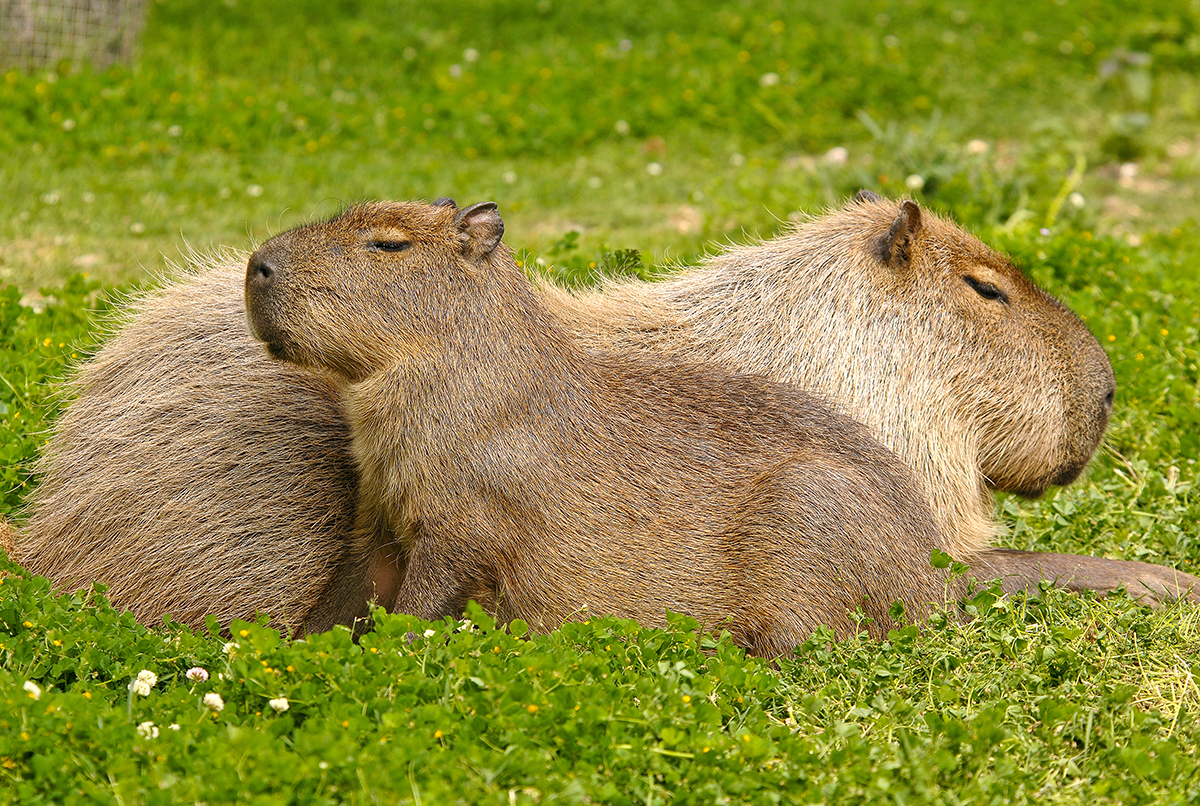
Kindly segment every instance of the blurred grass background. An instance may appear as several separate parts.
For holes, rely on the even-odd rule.
[[[938,0],[838,3],[540,2],[418,3],[294,0],[152,2],[139,61],[99,73],[71,64],[34,72],[7,71],[0,86],[0,279],[30,290],[81,269],[106,282],[135,280],[187,246],[243,245],[361,198],[456,198],[462,203],[494,198],[508,221],[510,243],[545,254],[574,230],[580,249],[639,248],[651,263],[692,258],[714,242],[772,234],[791,215],[833,204],[863,186],[891,195],[909,194],[975,228],[1070,225],[1134,239],[1196,219],[1200,165],[1200,14],[1195,3],[1155,0],[1124,9],[1099,0],[1004,4]]]

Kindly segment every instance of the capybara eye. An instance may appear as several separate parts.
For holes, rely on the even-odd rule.
[[[374,251],[393,252],[398,252],[403,251],[411,246],[411,242],[405,241],[384,241],[374,241],[369,244],[369,248]]]
[[[1008,296],[994,284],[978,280],[970,276],[963,276],[964,281],[982,297],[988,300],[997,300],[1005,304],[1009,302]]]

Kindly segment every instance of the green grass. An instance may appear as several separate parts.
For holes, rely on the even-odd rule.
[[[0,73],[0,280],[15,284],[0,292],[0,513],[17,513],[58,401],[52,381],[95,342],[96,323],[128,283],[143,281],[186,246],[245,245],[358,198],[452,197],[499,202],[510,242],[571,283],[642,258],[644,273],[699,256],[715,242],[771,235],[798,211],[818,211],[864,186],[948,212],[1015,259],[1084,318],[1111,356],[1119,388],[1107,441],[1083,481],[1033,502],[1002,496],[1003,545],[1141,559],[1197,571],[1200,456],[1200,198],[1189,190],[1200,176],[1200,11],[1163,0],[1128,8],[1107,2],[835,4],[536,3],[230,2],[154,4],[141,60],[131,68]],[[61,598],[15,569],[0,582],[0,802],[579,803],[1134,803],[1183,802],[1198,796],[1200,629],[1193,606],[1147,611],[1118,596],[1106,601],[1049,591],[1035,600],[976,598],[970,623],[940,617],[883,642],[813,640],[777,670],[695,632],[683,619],[668,633],[604,618],[531,639],[475,614],[475,631],[388,616],[357,646],[342,632],[290,643],[259,625],[234,625],[229,636],[138,626],[90,592]],[[159,677],[149,696],[130,695],[129,683],[145,668]],[[215,716],[202,697],[214,691],[226,704]],[[205,683],[185,678],[194,665],[212,673]]]

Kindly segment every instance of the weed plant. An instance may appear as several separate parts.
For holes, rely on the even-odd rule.
[[[1000,496],[1001,545],[1146,560],[1196,572],[1200,435],[1200,244],[1189,186],[1199,174],[1200,11],[1185,3],[1151,0],[1133,8],[1092,0],[1017,5],[974,2],[821,3],[394,3],[183,0],[154,4],[140,62],[100,73],[65,64],[37,73],[3,72],[0,87],[0,278],[15,284],[0,290],[0,513],[18,517],[36,456],[61,405],[55,381],[96,344],[125,284],[161,270],[161,252],[210,243],[243,245],[355,199],[455,196],[461,201],[498,200],[525,265],[577,285],[607,273],[653,277],[700,254],[713,239],[747,240],[866,187],[953,213],[1081,315],[1109,353],[1119,385],[1107,441],[1083,481],[1034,501]],[[1152,612],[1119,595],[1105,600],[1051,590],[1006,600],[988,588],[925,623],[896,630],[886,642],[832,642],[821,632],[776,666],[753,659],[681,617],[666,631],[595,617],[540,637],[472,611],[467,624],[377,614],[376,629],[355,644],[343,630],[292,642],[261,624],[214,625],[196,634],[170,623],[148,628],[106,605],[102,587],[62,596],[10,564],[0,583],[0,803],[99,803],[1175,803],[1198,797],[1200,634],[1195,607],[1179,604]]]

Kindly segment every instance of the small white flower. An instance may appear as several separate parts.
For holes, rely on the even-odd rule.
[[[151,721],[146,721],[141,723],[137,727],[137,731],[143,738],[150,739],[158,738],[159,734],[159,728]]]
[[[925,181],[923,177],[917,174],[912,174],[907,177],[905,181],[906,186],[909,190],[918,191],[924,187]]]
[[[436,635],[436,631],[432,629],[428,629],[423,632],[424,637],[428,638],[432,637]]]
[[[824,154],[824,161],[828,164],[834,166],[840,166],[844,165],[848,162],[849,154],[848,149],[839,146],[831,149]]]
[[[283,697],[269,700],[268,705],[278,713],[282,713],[288,710],[290,706],[288,700]]]
[[[760,76],[759,82],[761,87],[769,87],[778,85],[781,79],[778,73],[773,72],[769,72]]]
[[[260,197],[263,193],[263,187],[257,184],[253,184],[248,187],[246,191],[249,196],[254,197]]]
[[[203,682],[209,680],[209,673],[204,668],[198,667],[193,667],[187,670],[186,675],[187,679],[192,682]]]
[[[967,143],[966,148],[967,152],[971,154],[979,155],[986,154],[990,147],[986,141],[979,139],[973,139]]]
[[[646,168],[647,172],[652,176],[660,176],[663,172],[663,166],[657,162],[650,162]]]
[[[476,62],[479,57],[479,51],[474,48],[468,48],[463,51],[463,59],[468,62]]]
[[[1084,207],[1086,201],[1084,196],[1077,192],[1073,192],[1068,196],[1067,200],[1072,206],[1078,209]]]
[[[622,119],[615,121],[614,128],[617,133],[621,135],[628,135],[631,130],[630,124],[625,120]]]
[[[203,699],[204,705],[206,706],[215,712],[219,712],[224,709],[225,704],[222,697],[217,692],[208,692]]]
[[[148,696],[154,685],[156,685],[158,679],[156,674],[148,670],[143,670],[138,673],[136,678],[131,681],[129,688],[133,693],[142,696]]]
[[[169,729],[173,731],[178,731],[181,729],[179,724],[175,723],[172,724],[168,726],[168,730]]]
[[[238,644],[235,642],[227,642],[222,646],[222,651],[226,654],[231,654],[238,648]]]
[[[23,689],[28,692],[31,698],[35,700],[39,700],[42,693],[42,689],[37,684],[32,681],[25,681],[23,685]]]

